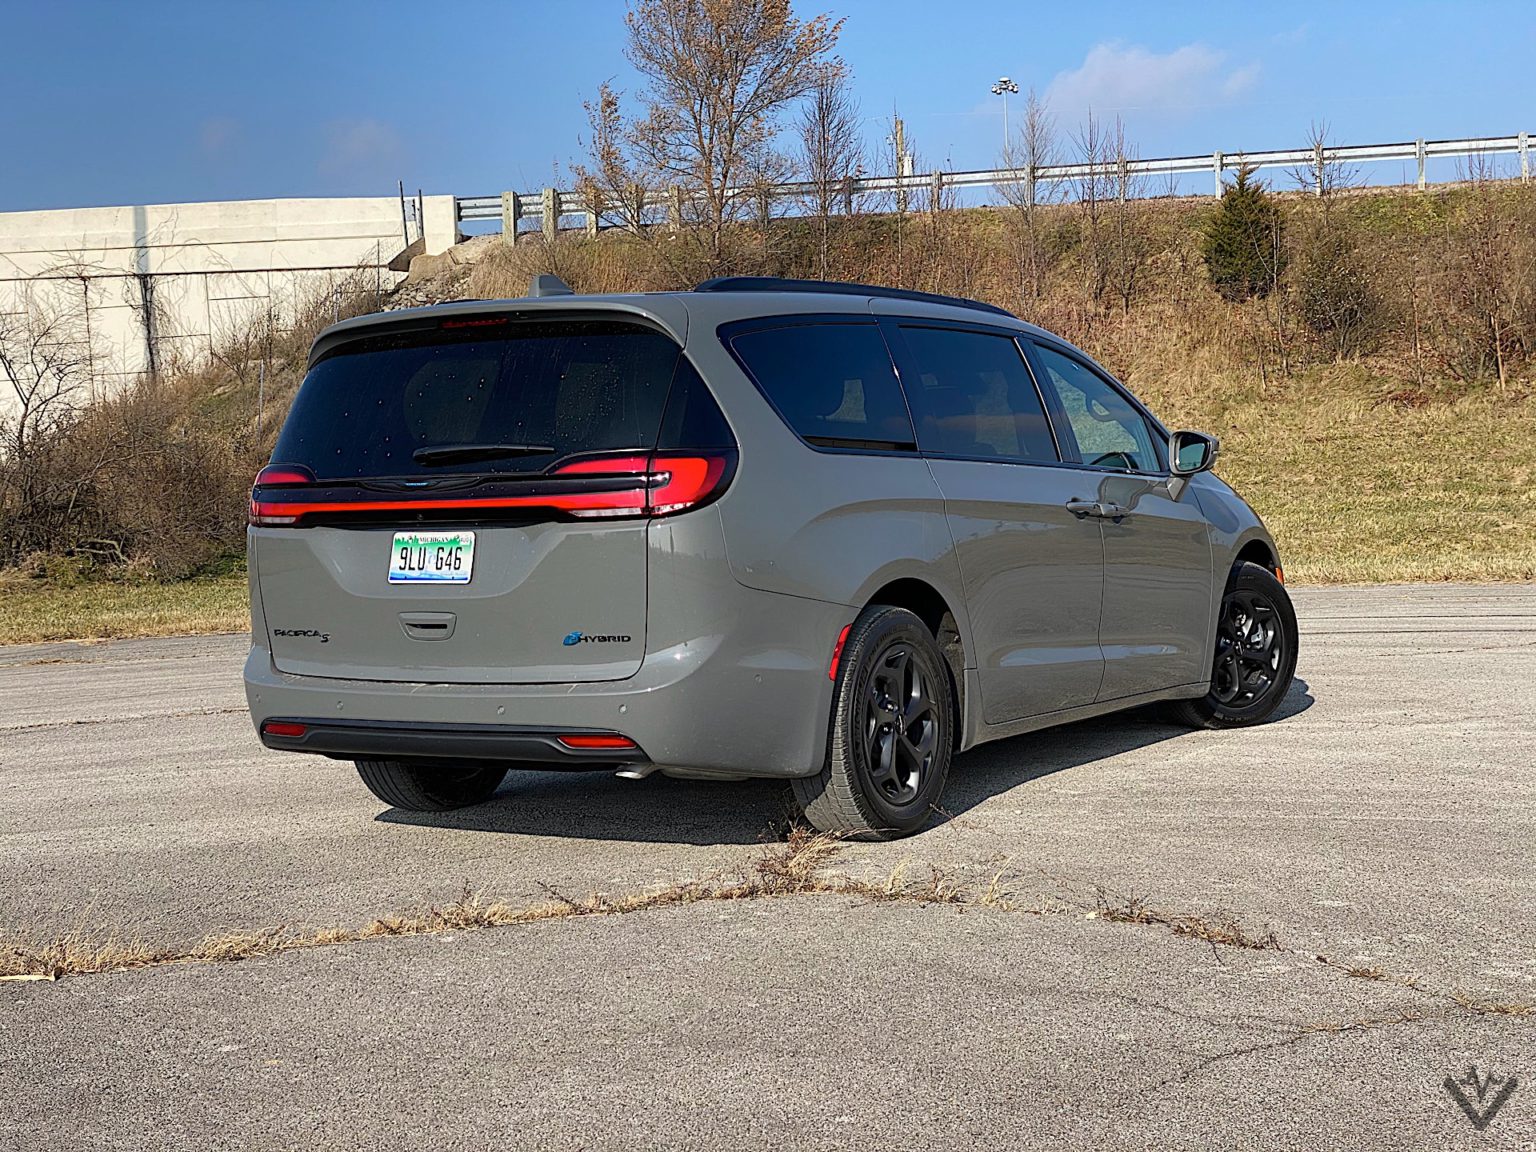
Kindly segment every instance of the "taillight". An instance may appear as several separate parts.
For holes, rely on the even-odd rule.
[[[723,453],[703,455],[676,453],[644,455],[619,455],[584,459],[556,469],[555,475],[613,475],[617,478],[634,477],[634,486],[621,486],[610,493],[595,492],[586,495],[584,507],[571,506],[564,509],[574,516],[592,518],[639,515],[662,516],[695,508],[721,492],[728,481],[735,454]]]
[[[588,457],[558,467],[544,479],[546,488],[555,488],[554,480],[569,480],[568,489],[525,494],[441,496],[429,494],[389,497],[351,495],[341,500],[326,491],[296,492],[296,488],[313,488],[317,481],[306,468],[283,465],[269,466],[258,475],[250,506],[249,524],[257,526],[296,526],[304,522],[306,517],[400,512],[478,515],[517,514],[522,510],[559,512],[576,518],[621,518],[665,516],[698,507],[723,491],[729,482],[735,459],[733,450],[704,453],[625,453]]]
[[[307,725],[302,723],[268,720],[262,724],[262,733],[271,736],[285,738],[300,738],[307,734]]]
[[[249,508],[248,523],[257,526],[272,526],[291,525],[297,521],[297,515],[280,515],[274,510],[272,502],[257,500],[254,489],[269,487],[292,487],[314,484],[315,476],[308,468],[298,465],[272,464],[262,468],[255,478]]]
[[[273,464],[265,467],[258,473],[254,481],[255,486],[309,484],[315,482],[315,475],[307,468],[299,465]]]

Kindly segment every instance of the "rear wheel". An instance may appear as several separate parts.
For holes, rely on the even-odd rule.
[[[495,765],[466,767],[410,763],[396,760],[356,760],[355,764],[361,779],[378,799],[394,807],[414,811],[445,811],[479,803],[489,798],[500,785],[507,771],[505,766]]]
[[[816,829],[863,839],[888,839],[910,834],[923,826],[940,797],[949,768],[955,721],[955,702],[948,666],[931,633],[916,615],[904,609],[878,605],[866,608],[850,628],[839,663],[827,762],[819,775],[791,782],[806,818]]]
[[[1245,562],[1233,570],[1220,608],[1212,680],[1206,697],[1178,703],[1174,714],[1190,726],[1214,728],[1237,727],[1258,724],[1269,718],[1285,697],[1294,676],[1297,656],[1298,630],[1294,610],[1284,587],[1273,573],[1259,565]]]

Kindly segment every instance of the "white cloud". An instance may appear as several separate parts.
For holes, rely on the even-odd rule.
[[[323,175],[334,177],[372,176],[398,165],[403,158],[404,148],[400,137],[392,126],[373,118],[334,120],[325,126],[319,169]]]
[[[1227,54],[1200,43],[1187,44],[1161,55],[1140,46],[1113,42],[1094,45],[1078,68],[1056,74],[1044,93],[1056,112],[1074,116],[1089,108],[1108,113],[1151,110],[1164,111],[1234,102],[1255,87],[1261,67],[1256,61],[1237,66],[1229,64]]]

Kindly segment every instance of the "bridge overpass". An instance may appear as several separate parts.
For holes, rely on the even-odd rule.
[[[0,315],[18,322],[30,308],[63,319],[58,328],[88,356],[93,387],[101,390],[177,358],[198,358],[269,310],[281,321],[298,302],[324,293],[350,275],[382,291],[392,287],[401,275],[388,267],[413,242],[426,252],[445,252],[459,238],[454,196],[430,196],[412,202],[390,197],[258,200],[87,208],[0,213]],[[10,389],[0,385],[0,416],[6,411]]]

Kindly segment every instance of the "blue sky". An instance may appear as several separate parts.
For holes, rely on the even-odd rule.
[[[7,59],[0,73],[0,210],[287,196],[388,194],[402,178],[408,187],[468,196],[544,186],[580,157],[581,103],[605,78],[628,90],[637,85],[622,56],[624,0],[478,0],[474,3],[324,2],[0,0]],[[1530,3],[1027,3],[1019,1],[796,0],[801,16],[825,10],[847,19],[839,51],[854,74],[874,149],[893,108],[901,112],[926,166],[989,167],[996,163],[1002,138],[1001,104],[987,89],[1000,74],[1047,94],[1064,129],[1087,108],[1124,118],[1128,136],[1145,156],[1298,146],[1319,117],[1343,143],[1536,132],[1531,76],[1536,38],[1536,4]]]

